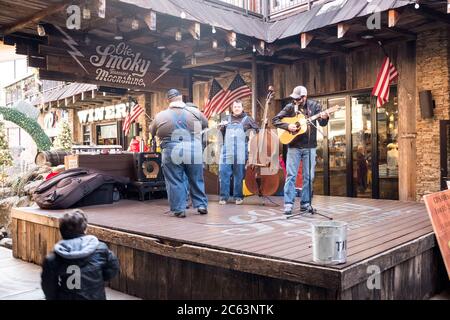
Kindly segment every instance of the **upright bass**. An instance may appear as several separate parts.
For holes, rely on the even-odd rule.
[[[274,96],[274,89],[270,85],[268,92],[264,108],[264,112],[262,120],[261,128],[258,134],[250,138],[249,145],[249,153],[247,166],[246,170],[245,181],[247,188],[250,192],[259,196],[270,196],[275,194],[284,184],[284,174],[279,164],[279,149],[278,138],[276,134],[267,128],[268,119],[267,118],[268,108]]]

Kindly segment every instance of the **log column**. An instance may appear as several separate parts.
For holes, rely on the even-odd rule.
[[[412,41],[403,43],[399,46],[398,59],[397,58],[399,71],[398,90],[399,126],[398,128],[399,160],[398,170],[399,174],[399,199],[405,201],[416,201],[416,172],[417,168],[416,163],[416,74],[416,42]]]

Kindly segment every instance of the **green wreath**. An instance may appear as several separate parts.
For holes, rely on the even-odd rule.
[[[21,112],[11,108],[0,107],[0,112],[3,116],[6,121],[9,121],[14,123],[27,132],[32,137],[40,151],[46,151],[51,149],[52,143],[50,139],[43,130],[38,123],[38,122],[28,117]]]

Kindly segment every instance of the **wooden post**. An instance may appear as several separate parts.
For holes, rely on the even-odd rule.
[[[188,98],[189,102],[193,102],[194,101],[193,92],[193,80],[192,73],[190,70],[188,73]]]
[[[399,47],[398,58],[397,57],[399,73],[398,88],[398,105],[399,117],[398,121],[399,125],[398,132],[399,154],[398,168],[399,178],[399,199],[405,201],[415,201],[416,199],[416,102],[416,45],[415,41],[402,43]]]
[[[252,83],[251,82],[252,96],[252,116],[256,121],[257,119],[257,96],[258,98],[257,91],[257,80],[258,82],[257,75],[257,63],[255,54],[252,58],[252,75],[251,79]]]

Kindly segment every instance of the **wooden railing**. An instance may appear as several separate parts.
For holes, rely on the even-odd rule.
[[[280,16],[293,10],[300,9],[305,10],[309,10],[314,3],[331,1],[329,0],[210,0],[208,1],[219,3],[224,3],[229,6],[238,7],[248,12],[259,14],[265,17],[273,17]]]
[[[239,7],[239,8],[250,12],[259,14],[264,15],[263,4],[266,0],[212,0],[212,2],[222,2],[232,6]]]

